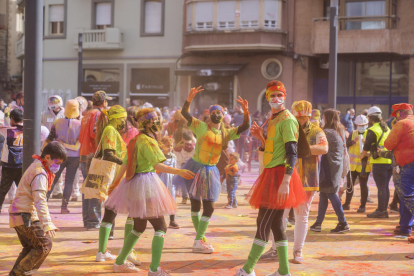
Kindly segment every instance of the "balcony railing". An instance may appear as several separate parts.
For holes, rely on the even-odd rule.
[[[392,15],[383,15],[379,16],[337,16],[340,28],[340,30],[357,30],[378,29],[395,29],[397,21],[399,20],[399,17]],[[329,17],[321,17],[319,18],[314,18],[313,21],[329,21]]]
[[[86,50],[124,50],[123,39],[123,33],[117,28],[107,28],[102,30],[81,30],[82,35],[83,49]],[[78,37],[77,35],[74,44],[74,48],[78,50]]]
[[[15,48],[15,57],[19,59],[24,57],[25,51],[25,37],[23,36],[20,40],[16,41]]]

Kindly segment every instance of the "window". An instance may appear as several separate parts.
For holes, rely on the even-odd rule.
[[[191,2],[189,5],[188,3],[187,10],[187,31],[191,31],[192,29],[192,17],[193,5]]]
[[[264,28],[269,29],[277,29],[278,27],[278,20],[277,22],[278,16],[278,9],[279,1],[277,0],[265,0],[264,5]]]
[[[64,5],[50,5],[49,8],[49,35],[53,36],[64,35]]]
[[[112,26],[112,3],[110,2],[97,2],[95,5],[95,28],[98,29],[104,29]]]
[[[236,1],[219,1],[218,3],[217,14],[217,27],[220,29],[230,29],[235,28],[235,22],[236,16],[235,18],[236,6]]]
[[[213,2],[197,2],[195,3],[196,7],[196,26],[195,26],[197,30],[212,30],[213,26]]]
[[[240,27],[243,28],[257,28],[259,25],[259,1],[251,0],[242,0],[240,4],[241,9],[240,14],[241,12],[241,18]]]
[[[267,79],[272,80],[277,78],[281,75],[282,71],[282,66],[281,62],[277,59],[273,58],[271,58],[264,61],[261,68],[262,75]]]
[[[358,2],[347,2],[345,7],[346,11],[346,16],[354,17],[377,16],[381,16],[386,14],[386,1],[362,1]],[[356,19],[351,21],[346,21],[346,29],[349,30],[379,29],[385,29],[386,25],[385,17],[383,20],[374,18],[368,21],[364,20],[364,21]]]
[[[143,0],[141,8],[142,8],[141,17],[142,17],[141,24],[141,36],[150,35],[148,36],[161,35],[162,37],[164,30],[164,0]]]

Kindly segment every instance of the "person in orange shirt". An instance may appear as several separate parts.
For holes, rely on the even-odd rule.
[[[228,209],[236,208],[238,207],[237,203],[236,194],[235,194],[238,187],[240,181],[240,177],[239,170],[237,163],[239,161],[240,157],[238,153],[234,152],[230,154],[230,156],[229,160],[230,164],[225,167],[225,171],[223,179],[226,178],[227,189],[228,195],[228,203],[229,204],[224,207]]]

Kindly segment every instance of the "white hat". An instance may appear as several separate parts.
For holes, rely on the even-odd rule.
[[[382,112],[380,108],[376,106],[372,106],[372,107],[368,109],[368,113],[367,116],[373,115],[377,115],[382,114]]]
[[[355,124],[359,126],[362,125],[367,125],[369,122],[366,116],[364,115],[361,115],[357,116],[355,120]]]
[[[48,98],[48,106],[52,111],[59,107],[63,107],[63,102],[61,97],[57,95],[54,95]]]

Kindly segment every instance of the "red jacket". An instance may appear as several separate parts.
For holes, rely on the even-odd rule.
[[[414,162],[414,116],[410,114],[407,118],[397,122],[392,129],[389,135],[385,141],[384,146],[389,150],[393,151],[398,165],[403,166],[408,164]]]
[[[101,112],[99,108],[94,108],[87,113],[82,119],[81,124],[81,128],[79,136],[80,148],[80,162],[86,162],[86,156],[92,153],[95,153],[97,149],[97,146],[95,142],[96,132],[96,123],[98,119]]]

